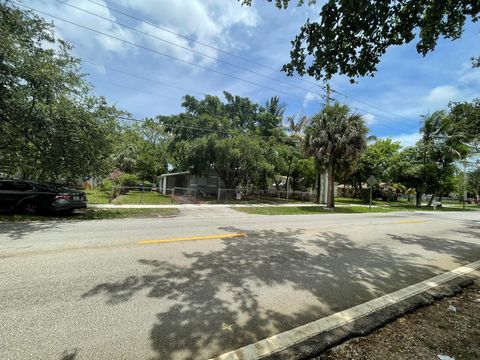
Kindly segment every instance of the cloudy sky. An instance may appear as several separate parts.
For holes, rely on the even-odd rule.
[[[290,42],[306,19],[318,19],[318,7],[293,7],[287,10],[279,10],[270,3],[257,0],[251,8],[243,7],[235,0],[76,0],[22,0],[21,3],[70,22],[65,21],[43,14],[39,15],[55,23],[58,35],[74,45],[74,53],[83,60],[83,68],[97,93],[138,118],[181,112],[181,99],[186,93],[202,98],[206,94],[222,95],[223,89],[240,96],[247,96],[262,104],[271,96],[278,95],[287,106],[287,114],[310,115],[321,109],[321,89],[311,78],[288,77],[277,70],[289,59]],[[407,145],[417,140],[421,115],[443,108],[451,101],[470,100],[480,94],[480,69],[472,69],[469,58],[480,55],[480,25],[469,23],[461,39],[456,41],[441,40],[434,52],[424,57],[417,54],[414,43],[390,49],[383,58],[375,77],[361,79],[353,86],[346,78],[336,77],[331,82],[332,88],[347,96],[335,94],[337,100],[349,104],[366,118],[372,133],[380,137],[392,137]],[[114,9],[130,15],[138,19],[125,16]],[[95,32],[78,26],[91,27]],[[70,4],[88,12],[65,5]]]

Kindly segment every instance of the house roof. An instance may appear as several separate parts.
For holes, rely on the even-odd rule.
[[[186,172],[169,173],[162,174],[159,176],[160,178],[172,176],[183,175],[190,174],[190,172],[189,171],[184,171]]]

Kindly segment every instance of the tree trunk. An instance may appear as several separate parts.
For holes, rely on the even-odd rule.
[[[328,192],[327,203],[327,207],[332,209],[335,207],[334,198],[335,194],[334,175],[333,162],[330,162],[328,170],[328,188],[329,186]]]
[[[434,200],[435,194],[437,192],[433,191],[431,198],[429,199],[429,203],[428,201],[427,207],[431,207]]]
[[[317,169],[316,174],[316,195],[315,202],[318,204],[320,204],[320,200],[321,182],[321,177],[320,170]]]
[[[416,191],[416,207],[421,207],[422,199],[422,195],[423,195],[421,191]]]
[[[353,197],[355,198],[359,198],[359,193],[357,181],[354,180],[352,183],[353,189]]]

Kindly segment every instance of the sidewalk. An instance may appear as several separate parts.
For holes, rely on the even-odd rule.
[[[171,208],[186,209],[215,208],[224,208],[247,207],[326,207],[326,204],[304,203],[293,203],[271,204],[265,204],[259,203],[257,204],[178,204],[160,205],[138,204],[126,204],[122,205],[108,204],[89,204],[88,207],[90,208],[109,209],[123,209],[145,208],[160,209]],[[347,206],[350,207],[354,206],[363,207],[368,207],[368,205],[356,204],[337,204],[334,206],[341,207]],[[378,206],[372,205],[373,208]]]

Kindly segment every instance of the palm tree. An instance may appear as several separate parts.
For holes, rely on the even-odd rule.
[[[350,107],[336,103],[334,105],[325,107],[319,114],[314,115],[311,119],[306,131],[305,145],[307,153],[314,156],[319,167],[323,167],[327,170],[329,185],[327,206],[333,208],[335,204],[334,201],[334,183],[337,173],[345,176],[349,174],[354,168],[362,153],[366,148],[367,144],[366,137],[368,130],[361,115],[350,112]]]
[[[280,98],[278,96],[274,96],[270,98],[272,99],[267,100],[265,104],[265,111],[275,116],[277,119],[282,120],[285,112],[286,104],[280,102]]]
[[[303,138],[304,131],[308,121],[308,117],[304,115],[299,116],[298,120],[297,122],[295,114],[287,117],[287,125],[286,130],[291,134],[294,139],[298,140],[302,140]]]
[[[437,111],[431,114],[423,116],[423,125],[420,131],[422,135],[420,142],[422,153],[422,179],[425,184],[432,183],[431,188],[432,196],[427,206],[431,206],[437,191],[439,190],[439,179],[441,183],[443,175],[447,174],[451,165],[456,161],[464,158],[468,155],[470,148],[467,143],[467,136],[462,129],[456,126],[452,118],[447,115],[444,111]],[[428,164],[433,164],[435,168],[435,177],[437,181],[427,181],[426,169]]]

